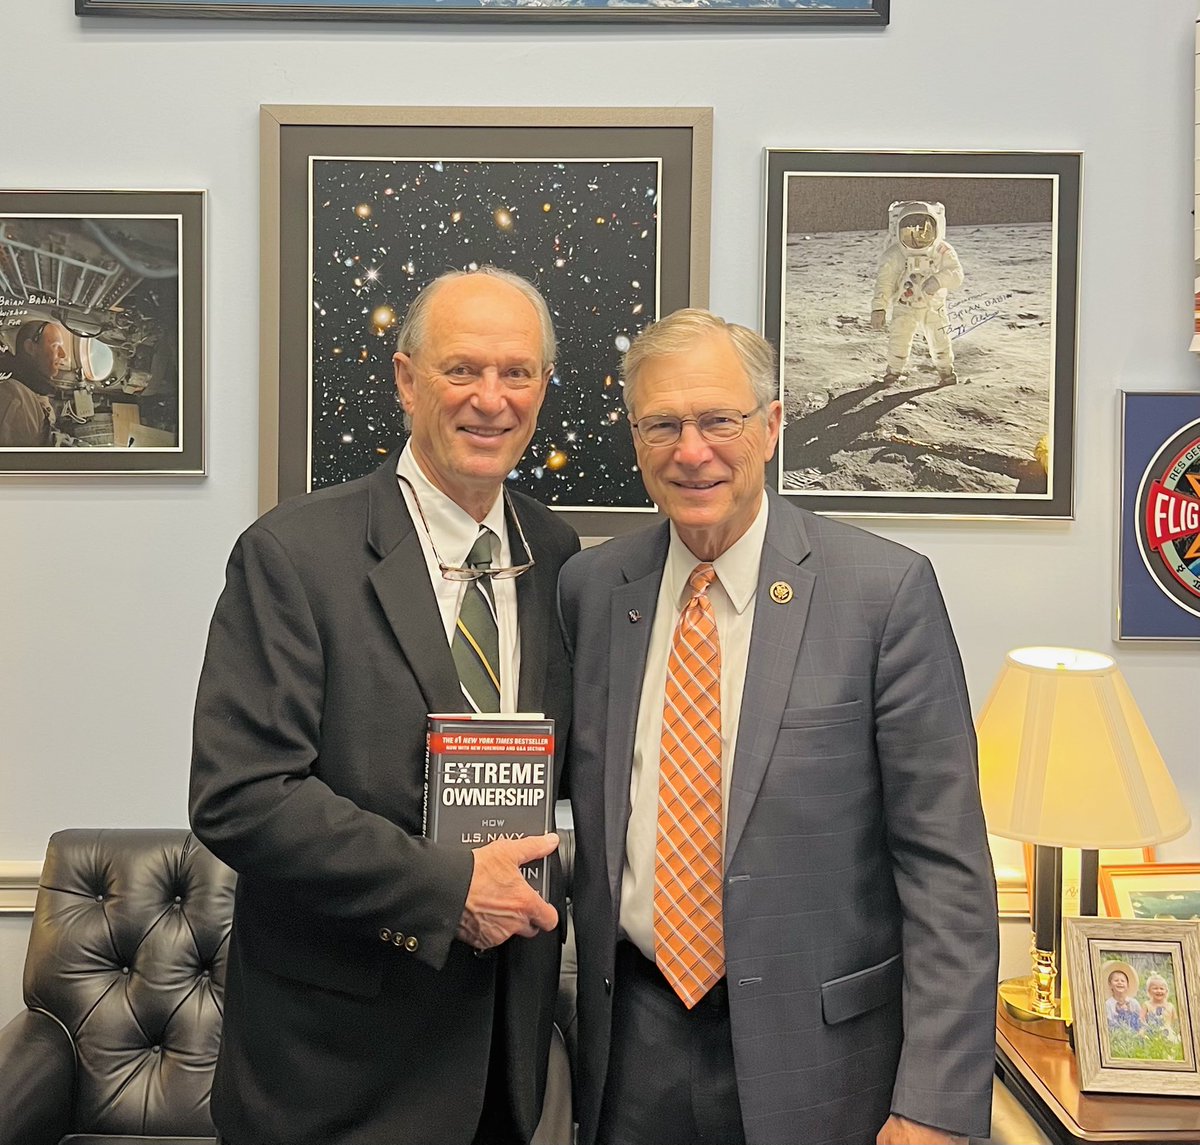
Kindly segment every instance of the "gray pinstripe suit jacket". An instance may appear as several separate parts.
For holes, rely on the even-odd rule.
[[[748,1145],[870,1143],[890,1111],[957,1133],[986,1136],[989,1126],[998,950],[995,887],[979,799],[974,736],[959,654],[929,560],[861,529],[814,516],[769,492],[770,506],[728,810],[724,903],[727,967],[737,1083]],[[584,551],[564,565],[559,585],[561,610],[574,657],[575,711],[567,762],[577,841],[573,899],[579,954],[579,1145],[593,1145],[610,1049],[611,994],[636,716],[647,647],[669,536],[666,524]],[[767,591],[778,580],[793,587],[791,602],[774,604]]]

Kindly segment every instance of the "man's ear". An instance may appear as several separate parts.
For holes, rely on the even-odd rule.
[[[397,351],[393,356],[395,384],[400,403],[405,412],[411,414],[413,403],[414,373],[411,357],[404,353]]]
[[[781,430],[782,420],[782,405],[780,401],[775,400],[769,403],[765,412],[767,432],[764,444],[764,462],[769,461],[774,454]]]

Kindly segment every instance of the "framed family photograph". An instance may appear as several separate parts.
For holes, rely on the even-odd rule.
[[[1075,152],[830,151],[767,149],[763,332],[778,347],[784,422],[774,478],[779,492],[816,511],[846,515],[1064,519],[1073,516],[1074,419],[1082,154]]]
[[[661,314],[707,301],[712,117],[708,108],[384,108],[271,106],[262,108],[263,168],[261,500],[264,508],[281,498],[361,476],[371,471],[407,437],[394,385],[393,355],[398,325],[420,288],[447,270],[491,264],[524,276],[542,291],[554,317],[560,348],[535,436],[509,483],[565,513],[582,536],[608,536],[639,524],[654,511],[641,483],[622,396],[620,359],[638,330]]]
[[[1116,635],[1119,640],[1200,640],[1200,391],[1121,393],[1119,535]]]
[[[1081,1091],[1200,1096],[1200,922],[1065,918],[1068,981],[1074,1014],[1073,1036]]]
[[[0,475],[204,475],[204,191],[195,190],[0,190]]]
[[[1103,860],[1099,870],[1099,886],[1106,914],[1110,917],[1133,919],[1172,919],[1200,922],[1200,863],[1103,864]]]
[[[275,19],[473,21],[607,22],[611,23],[688,21],[723,24],[795,24],[853,26],[886,26],[889,20],[890,0],[74,0],[77,15],[205,17]]]

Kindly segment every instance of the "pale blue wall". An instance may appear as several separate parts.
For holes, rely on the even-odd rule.
[[[0,6],[3,88],[1,184],[6,187],[209,188],[209,477],[201,482],[0,481],[0,860],[40,858],[47,833],[66,825],[184,824],[190,709],[206,626],[232,540],[256,515],[259,103],[708,105],[716,109],[711,302],[716,311],[753,325],[758,319],[762,147],[1080,149],[1086,152],[1079,369],[1077,519],[1070,523],[894,523],[881,531],[927,552],[935,561],[960,638],[977,709],[1009,646],[1059,642],[1115,652],[1189,803],[1200,820],[1194,729],[1200,646],[1112,646],[1118,390],[1197,388],[1197,362],[1187,353],[1192,288],[1193,0],[897,0],[887,33],[632,26],[624,29],[195,22],[75,18],[70,0],[5,0]],[[16,1009],[27,919],[0,919],[0,1022]],[[1166,858],[1200,858],[1199,829],[1162,852]],[[1008,972],[1021,967],[1025,934],[1015,933]]]

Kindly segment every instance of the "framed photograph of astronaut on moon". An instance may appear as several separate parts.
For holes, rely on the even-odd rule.
[[[1074,421],[1080,203],[1082,156],[1079,152],[886,152],[767,149],[763,332],[779,350],[784,425],[772,475],[779,492],[814,510],[838,515],[1064,519],[1073,516]]]
[[[171,16],[273,19],[474,21],[603,22],[612,23],[685,21],[724,24],[778,24],[799,22],[823,25],[883,26],[889,23],[890,0],[75,0],[76,15]]]
[[[1200,921],[1064,918],[1065,962],[1073,1014],[1073,1038],[1081,1091],[1200,1097]]]
[[[372,472],[407,437],[394,386],[393,355],[399,324],[419,289],[445,271],[492,264],[525,276],[543,291],[554,317],[560,348],[537,431],[509,483],[565,514],[582,536],[609,536],[643,523],[654,510],[642,487],[623,401],[619,362],[633,335],[659,315],[707,301],[712,117],[708,108],[381,108],[264,106],[263,111],[263,320],[260,500],[264,508],[283,498]]]
[[[199,190],[0,191],[0,475],[204,475],[204,192]]]

